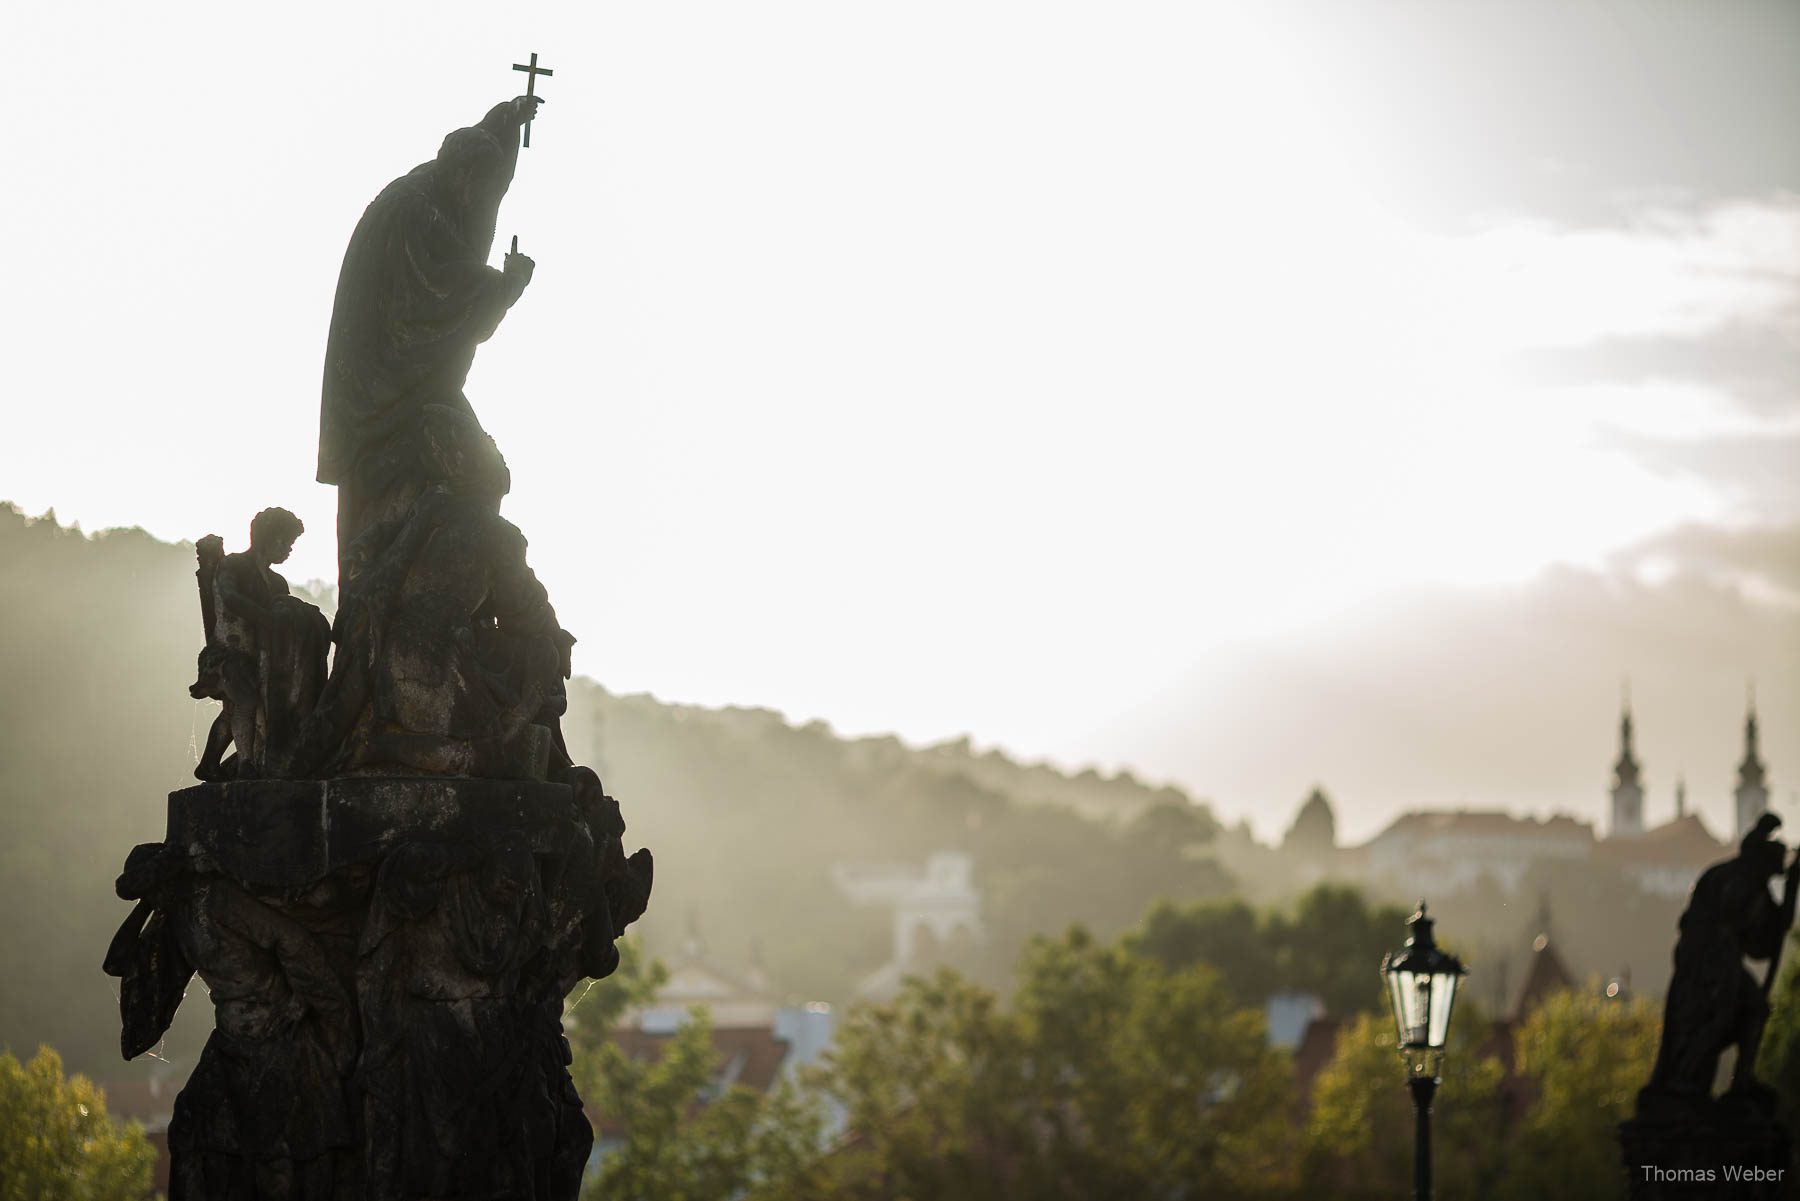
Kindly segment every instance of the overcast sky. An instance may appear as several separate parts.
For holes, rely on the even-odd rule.
[[[330,576],[335,491],[313,482],[320,370],[338,264],[357,217],[379,189],[524,83],[509,67],[535,50],[556,74],[499,222],[538,263],[537,279],[478,358],[466,391],[514,470],[505,513],[523,529],[585,671],[612,689],[708,704],[752,704],[921,741],[965,733],[1024,755],[1168,771],[1237,812],[1298,800],[1287,777],[1149,751],[1121,717],[1201,692],[1221,655],[1315,638],[1385,596],[1527,588],[1555,563],[1665,580],[1718,538],[1775,537],[1775,552],[1705,562],[1774,613],[1796,601],[1786,529],[1799,522],[1800,6],[1783,3],[1053,3],[650,3],[641,4],[8,5],[0,15],[12,182],[0,204],[16,242],[0,312],[6,342],[0,497],[87,527],[140,524],[163,538],[242,537],[251,513],[280,503],[307,520],[289,577]],[[1598,662],[1542,686],[1605,710],[1621,676],[1658,665]],[[1733,681],[1757,671],[1767,706],[1795,714],[1793,662],[1718,664]],[[1216,694],[1157,714],[1171,734],[1232,702]]]

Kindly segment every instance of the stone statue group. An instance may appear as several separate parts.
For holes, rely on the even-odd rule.
[[[338,486],[338,609],[330,622],[276,571],[305,530],[293,513],[272,507],[253,518],[248,549],[228,555],[218,536],[196,544],[205,643],[190,694],[222,703],[195,772],[203,784],[170,795],[167,837],[132,851],[117,888],[135,906],[107,952],[105,969],[120,980],[123,1053],[131,1059],[161,1040],[195,974],[207,984],[216,1026],[177,1103],[169,1129],[171,1201],[500,1198],[573,1201],[593,1138],[571,1079],[561,1009],[574,984],[617,967],[616,937],[647,907],[653,865],[647,849],[624,855],[622,814],[594,771],[574,763],[561,732],[572,643],[526,559],[526,537],[499,514],[511,475],[462,390],[474,356],[530,282],[535,264],[517,251],[488,267],[499,204],[513,179],[521,133],[542,100],[528,95],[495,106],[478,124],[449,133],[436,156],[386,186],[358,221],[343,262],[328,337],[320,416],[318,480]]]
[[[402,1201],[457,1198],[574,1201],[593,1137],[568,1071],[561,1007],[577,981],[617,967],[616,937],[645,911],[652,881],[649,851],[624,856],[622,814],[593,771],[574,763],[560,729],[572,643],[526,559],[526,537],[499,513],[511,474],[462,390],[475,354],[529,285],[535,264],[515,251],[489,267],[498,209],[514,175],[521,134],[542,100],[528,94],[447,135],[435,157],[388,184],[362,214],[343,260],[328,337],[320,414],[318,480],[338,487],[338,611],[330,623],[276,572],[304,531],[297,516],[275,507],[255,515],[248,549],[230,555],[216,536],[196,544],[205,641],[191,695],[222,703],[195,772],[203,784],[170,795],[168,837],[133,850],[117,888],[135,906],[108,950],[104,968],[121,981],[122,1052],[131,1059],[160,1041],[195,974],[208,985],[216,1024],[170,1121],[171,1201]],[[1716,1139],[1767,1128],[1753,1154],[1772,1163],[1787,1155],[1770,1092],[1753,1074],[1769,1000],[1743,959],[1776,957],[1793,919],[1800,859],[1790,865],[1767,816],[1732,858],[1701,875],[1683,918],[1656,1069],[1622,1135],[1629,1162],[1715,1153]],[[1712,1095],[1722,1053],[1735,1045],[1740,1058],[1729,1090]],[[1780,901],[1768,889],[1785,872]]]
[[[1784,947],[1792,927],[1800,878],[1800,859],[1772,836],[1781,819],[1766,812],[1741,841],[1737,856],[1707,868],[1694,884],[1680,921],[1657,1056],[1650,1080],[1637,1094],[1635,1114],[1618,1128],[1630,1197],[1646,1201],[1703,1196],[1774,1198],[1787,1195],[1784,1178],[1791,1169],[1792,1134],[1780,1117],[1777,1092],[1757,1077],[1756,1069]],[[1746,959],[1768,961],[1760,979],[1746,966]],[[1720,1080],[1726,1052],[1736,1053],[1728,1080]]]
[[[477,347],[490,336],[533,277],[533,260],[513,251],[498,271],[488,266],[499,205],[514,175],[520,130],[542,99],[521,96],[492,109],[479,124],[450,133],[436,157],[389,184],[366,209],[345,255],[330,324],[321,402],[318,480],[338,486],[339,611],[332,627],[275,572],[304,528],[292,513],[270,508],[253,519],[248,550],[225,556],[213,537],[198,544],[201,599],[207,640],[192,693],[223,704],[195,774],[205,781],[394,771],[491,778],[547,778],[574,767],[559,729],[574,638],[561,628],[544,589],[526,562],[526,538],[498,513],[511,482],[506,463],[462,390]]]
[[[1718,1068],[1728,1047],[1737,1052],[1724,1103],[1741,1115],[1774,1114],[1775,1095],[1754,1073],[1769,1011],[1769,994],[1795,913],[1796,887],[1800,882],[1800,854],[1789,863],[1786,847],[1771,836],[1781,819],[1766,812],[1742,840],[1738,856],[1708,868],[1697,880],[1681,919],[1657,1062],[1650,1081],[1639,1097],[1638,1115],[1691,1115],[1710,1108]],[[1745,958],[1770,961],[1765,978],[1759,981],[1745,966]],[[1771,882],[1782,878],[1781,899],[1771,896]]]

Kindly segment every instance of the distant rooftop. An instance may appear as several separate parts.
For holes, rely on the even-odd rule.
[[[1566,967],[1551,945],[1547,934],[1540,934],[1534,941],[1532,955],[1526,975],[1510,1006],[1507,1016],[1509,1023],[1518,1024],[1549,995],[1574,988],[1574,980]]]
[[[1409,812],[1396,819],[1371,841],[1398,835],[1420,836],[1450,834],[1494,835],[1548,835],[1593,840],[1592,824],[1564,815],[1557,815],[1547,818],[1520,817],[1498,810],[1455,810],[1451,811]]]
[[[1593,851],[1595,859],[1623,864],[1703,865],[1729,855],[1731,847],[1712,836],[1697,814],[1687,814],[1630,839],[1609,838],[1600,842]]]

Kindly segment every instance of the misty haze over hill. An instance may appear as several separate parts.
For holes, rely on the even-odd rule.
[[[1690,806],[1719,836],[1730,833],[1729,797],[1741,752],[1747,681],[1753,678],[1774,808],[1791,822],[1800,817],[1800,524],[1733,531],[1691,526],[1622,552],[1604,569],[1554,568],[1519,586],[1414,592],[1370,602],[1288,637],[1246,641],[1176,672],[1152,695],[1122,699],[1115,718],[1078,744],[1044,758],[1026,792],[1102,815],[1111,803],[1105,781],[1119,772],[1205,800],[1228,823],[1246,819],[1265,842],[1278,837],[1313,784],[1325,785],[1338,807],[1340,841],[1361,842],[1406,810],[1465,807],[1577,816],[1603,832],[1622,685],[1627,677],[1648,784],[1647,818],[1653,823],[1672,815],[1677,777],[1686,778]],[[979,749],[996,746],[980,729],[928,756],[979,775]],[[764,698],[742,697],[739,704],[755,708]]]
[[[1265,832],[1286,827],[1312,779],[1324,782],[1340,809],[1340,834],[1358,840],[1409,802],[1566,806],[1591,817],[1614,748],[1613,661],[1637,656],[1650,665],[1637,688],[1641,753],[1650,768],[1655,821],[1678,755],[1687,754],[1691,801],[1724,833],[1716,803],[1735,754],[1743,661],[1773,659],[1776,670],[1760,674],[1766,752],[1779,790],[1790,759],[1794,612],[1706,580],[1690,547],[1687,571],[1656,584],[1630,583],[1631,560],[1610,577],[1565,571],[1512,591],[1370,608],[1286,643],[1242,646],[1228,672],[1215,664],[1140,709],[1111,749],[1135,766],[1130,773],[1025,763],[974,738],[912,748],[893,736],[839,737],[823,722],[794,723],[753,704],[715,709],[615,694],[582,677],[572,682],[564,729],[577,760],[594,764],[626,806],[629,842],[657,852],[657,903],[638,930],[653,955],[680,944],[692,918],[726,960],[741,962],[759,946],[770,975],[796,996],[841,1002],[891,954],[887,917],[849,904],[832,881],[833,864],[915,864],[940,849],[968,853],[981,891],[986,943],[965,968],[998,987],[1023,940],[1079,922],[1105,936],[1134,927],[1154,902],[1247,897],[1262,905],[1288,903],[1309,882],[1287,857],[1220,834],[1217,821],[1248,813]],[[136,529],[88,536],[0,508],[0,808],[0,904],[35,919],[0,926],[0,962],[28,966],[0,984],[0,1037],[27,1048],[46,1040],[83,1068],[113,1068],[116,997],[97,964],[125,909],[109,886],[130,847],[161,833],[164,792],[186,786],[212,709],[185,696],[201,636],[191,546],[161,542]],[[1628,962],[1646,990],[1660,986],[1675,902],[1630,895],[1585,868],[1540,880],[1567,912],[1584,914],[1564,944],[1574,970],[1611,972]],[[1477,894],[1442,899],[1468,945],[1494,962],[1513,954],[1531,902]],[[1792,561],[1789,541],[1687,537],[1714,550],[1717,570]],[[169,1039],[169,1058],[191,1055],[210,1015],[190,1002]],[[1157,776],[1179,770],[1188,789],[1166,787]],[[1715,749],[1712,783],[1697,767]]]
[[[1360,842],[1405,809],[1464,807],[1572,815],[1604,825],[1623,678],[1628,677],[1639,752],[1647,772],[1647,821],[1672,817],[1677,777],[1686,777],[1690,807],[1721,837],[1731,832],[1730,795],[1742,750],[1746,681],[1753,676],[1765,761],[1770,764],[1774,806],[1791,823],[1800,817],[1800,562],[1800,524],[1736,532],[1689,527],[1622,553],[1603,571],[1558,567],[1515,587],[1413,593],[1363,605],[1292,638],[1246,644],[1190,668],[1160,691],[1127,708],[1091,741],[1152,778],[1168,776],[1212,800],[1223,818],[1247,817],[1266,839],[1290,821],[1294,802],[1315,780],[1326,785],[1337,804],[1342,837]]]
[[[1567,579],[1520,587],[1492,602],[1414,589],[1525,582],[1554,562],[1586,563],[1683,523],[1776,529],[1800,520],[1800,143],[1781,116],[1800,109],[1800,7],[1787,0],[1521,0],[1503,5],[1307,0],[1245,5],[1046,6],[1007,2],[898,8],[811,5],[577,6],[541,15],[564,49],[543,143],[525,158],[503,219],[542,260],[527,298],[477,356],[467,394],[513,470],[507,509],[571,629],[577,668],[612,687],[709,705],[758,704],[859,735],[894,729],[916,744],[969,734],[1026,756],[1167,774],[1271,829],[1315,777],[1343,781],[1353,831],[1406,804],[1492,797],[1577,805],[1598,797],[1618,676],[1638,678],[1651,771],[1666,789],[1676,769],[1714,796],[1743,675],[1757,670],[1773,715],[1784,689],[1758,654],[1700,656],[1730,684],[1659,678],[1656,656],[1627,639],[1532,651],[1576,754],[1511,743],[1547,722],[1534,684],[1477,743],[1469,661],[1416,646],[1421,621],[1455,644],[1495,641],[1492,622],[1611,621]],[[23,106],[57,93],[58,121],[19,129],[24,187],[10,192],[23,288],[7,299],[13,394],[59,402],[16,405],[0,453],[0,495],[98,527],[140,525],[166,540],[237,529],[271,503],[307,520],[293,574],[331,574],[334,490],[315,483],[320,359],[345,238],[375,191],[516,83],[475,5],[446,0],[432,56],[407,55],[417,22],[340,3],[305,28],[283,26],[234,103],[210,114],[213,143],[169,143],[167,117],[196,103],[169,56],[231,55],[243,31],[191,13],[123,7],[96,27],[67,6],[17,6],[21,45],[81,42],[90,70],[139,104],[60,87],[54,59],[21,61],[5,82]],[[1308,754],[1262,726],[1315,703],[1333,711]],[[347,20],[381,52],[342,60],[331,87],[317,75]],[[1706,728],[1715,745],[1664,751],[1658,735]],[[119,162],[139,166],[132,204],[112,203]],[[205,248],[179,272],[145,247]],[[1371,665],[1329,644],[1352,635],[1376,647]],[[1791,759],[1770,721],[1777,786]],[[252,278],[285,281],[243,304]],[[176,487],[170,464],[207,465]],[[1659,716],[1659,687],[1685,703]]]

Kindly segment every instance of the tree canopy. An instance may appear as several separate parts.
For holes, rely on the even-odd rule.
[[[1370,1199],[1407,1196],[1412,1186],[1414,1113],[1390,1016],[1365,1013],[1340,1030],[1334,1056],[1314,1081],[1301,1174],[1311,1194]],[[1502,1170],[1505,1063],[1485,1047],[1492,1025],[1474,1005],[1463,1002],[1454,1010],[1444,1076],[1434,1104],[1434,1181],[1443,1197],[1491,1197]]]
[[[137,1123],[119,1123],[107,1115],[102,1091],[82,1075],[65,1078],[60,1057],[46,1046],[25,1065],[9,1053],[0,1053],[0,1201],[140,1201],[149,1193],[156,1154]]]
[[[761,940],[769,976],[797,994],[841,1005],[892,952],[890,915],[850,904],[831,879],[832,864],[920,864],[934,850],[965,850],[977,864],[985,939],[962,957],[969,972],[998,987],[1025,938],[1081,920],[1107,934],[1123,931],[1160,895],[1188,900],[1225,895],[1232,880],[1207,853],[1216,825],[1205,806],[1123,774],[1070,773],[972,749],[965,740],[916,749],[891,738],[842,739],[822,723],[794,724],[767,710],[670,705],[648,696],[617,696],[579,677],[572,682],[564,732],[577,759],[595,765],[631,819],[630,841],[655,849],[658,895],[638,930],[652,946],[674,944],[689,913],[699,913],[711,945],[744,947]],[[82,1070],[119,1072],[116,998],[98,964],[127,907],[113,895],[112,882],[132,845],[161,837],[166,792],[193,784],[194,758],[214,710],[186,695],[202,636],[191,546],[163,543],[136,529],[87,535],[0,503],[0,597],[9,618],[0,646],[0,904],[33,920],[0,925],[0,1005],[0,1030],[30,1045],[48,1042]],[[193,1063],[213,1018],[203,995],[185,1003],[162,1053],[176,1063]]]
[[[635,939],[622,940],[620,969],[579,996],[565,1021],[574,1054],[571,1071],[582,1097],[603,1115],[602,1138],[617,1127],[624,1131],[618,1146],[608,1149],[584,1184],[582,1197],[613,1201],[709,1201],[777,1187],[783,1197],[808,1187],[820,1172],[822,1114],[817,1102],[787,1081],[766,1095],[741,1086],[715,1087],[719,1061],[712,1044],[710,1018],[698,1010],[670,1036],[654,1059],[632,1059],[608,1036],[630,1007],[647,1003],[667,976],[661,964],[647,959]]]
[[[1182,905],[1164,901],[1153,906],[1135,939],[1136,948],[1173,968],[1204,962],[1218,969],[1239,1005],[1260,1006],[1273,991],[1294,991],[1318,996],[1333,1016],[1376,1011],[1383,1003],[1377,968],[1383,955],[1404,939],[1407,911],[1394,905],[1370,905],[1359,890],[1343,885],[1321,884],[1300,895],[1291,910],[1272,908],[1259,913],[1239,899]]]
[[[1607,998],[1597,988],[1553,994],[1532,1012],[1516,1035],[1518,1069],[1534,1081],[1538,1095],[1521,1121],[1509,1155],[1505,1197],[1512,1201],[1533,1201],[1548,1196],[1610,1197],[1623,1192],[1622,1163],[1613,1134],[1618,1123],[1633,1114],[1637,1091],[1647,1083],[1656,1058],[1661,1028],[1661,1005],[1646,998]]]
[[[830,1159],[832,1195],[848,1197],[1008,1198],[1122,1196],[1184,1197],[1277,1195],[1291,1143],[1292,1070],[1286,1057],[1267,1048],[1260,1013],[1237,1007],[1216,971],[1202,964],[1175,969],[1075,927],[1059,938],[1033,938],[1021,955],[1011,1002],[951,971],[911,980],[893,1003],[853,1011],[820,1082],[847,1107],[854,1138]]]

